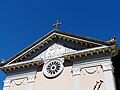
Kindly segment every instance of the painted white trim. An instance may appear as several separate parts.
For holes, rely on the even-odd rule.
[[[80,90],[80,68],[78,67],[74,67],[73,65],[72,69],[72,73],[73,81],[73,90]]]
[[[10,65],[7,64],[1,68],[12,66],[23,64],[28,63],[39,61],[43,62],[43,59],[41,58],[39,59],[34,59],[26,61],[18,62],[20,63],[8,64]]]
[[[57,35],[61,35],[62,36],[67,37],[78,40],[90,43],[99,45],[106,46],[106,45],[101,44],[93,42],[86,40],[73,37],[68,36],[61,34],[56,33]]]
[[[99,49],[102,49],[107,48],[112,46],[100,46],[98,47],[90,48],[82,50],[71,52],[67,54],[63,54],[66,56],[67,55],[80,53],[86,52]]]

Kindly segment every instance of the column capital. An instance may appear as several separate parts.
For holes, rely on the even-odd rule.
[[[28,76],[28,83],[34,82],[35,80],[35,76]]]
[[[104,63],[106,64],[102,64],[103,71],[106,71],[113,70],[113,68],[112,63]]]
[[[80,67],[73,67],[71,73],[72,71],[73,76],[78,75],[80,75]]]
[[[11,80],[4,80],[4,87],[10,87]]]

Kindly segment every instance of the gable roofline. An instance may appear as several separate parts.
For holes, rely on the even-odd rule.
[[[19,56],[23,53],[25,52],[34,46],[38,44],[45,39],[53,34],[59,34],[68,36],[80,39],[88,41],[95,43],[97,44],[95,45],[99,44],[108,46],[113,45],[117,42],[116,41],[112,42],[106,42],[99,40],[98,40],[91,38],[83,36],[77,35],[78,34],[73,34],[66,32],[64,32],[60,30],[53,30],[41,38],[36,41],[35,42],[24,49],[9,59],[4,63],[0,64],[0,66],[2,66],[10,62]]]

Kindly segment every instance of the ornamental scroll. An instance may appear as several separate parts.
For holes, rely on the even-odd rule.
[[[105,90],[104,87],[104,82],[103,77],[104,79],[102,67],[100,66],[96,66],[94,67],[82,68],[81,71],[80,80],[80,84],[81,90]]]

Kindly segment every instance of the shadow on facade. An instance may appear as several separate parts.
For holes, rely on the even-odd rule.
[[[112,58],[112,60],[114,68],[114,72],[116,84],[117,90],[120,90],[120,49],[118,53],[118,54]]]

